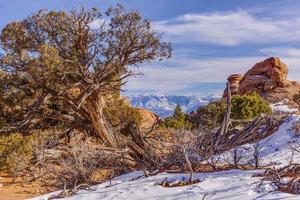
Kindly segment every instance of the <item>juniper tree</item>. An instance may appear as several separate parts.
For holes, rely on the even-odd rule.
[[[184,113],[181,108],[180,105],[177,105],[174,110],[174,112],[172,116],[165,118],[161,124],[161,127],[165,128],[182,129],[191,129],[192,124],[189,122],[189,118],[188,114]]]
[[[118,93],[129,77],[135,74],[131,67],[142,63],[169,58],[171,54],[171,48],[169,43],[161,42],[161,35],[154,31],[149,20],[143,19],[138,12],[127,12],[121,5],[109,9],[103,14],[95,8],[89,10],[83,9],[69,11],[53,11],[41,10],[21,21],[10,22],[1,32],[1,44],[2,54],[0,58],[0,71],[3,70],[1,77],[0,114],[3,123],[0,128],[2,133],[6,133],[14,131],[27,131],[33,128],[47,128],[53,126],[61,126],[67,128],[66,134],[74,130],[80,130],[90,135],[98,138],[107,145],[113,147],[119,147],[123,145],[135,146],[112,128],[105,118],[103,110],[105,106],[105,100],[110,96]]]

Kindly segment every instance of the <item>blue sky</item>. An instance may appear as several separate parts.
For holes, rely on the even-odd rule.
[[[172,43],[173,49],[173,57],[166,61],[142,65],[137,69],[145,75],[129,79],[126,94],[147,93],[159,93],[185,95],[194,94],[204,96],[210,93],[222,93],[227,76],[233,73],[243,73],[257,62],[271,56],[279,56],[290,68],[289,79],[300,81],[300,1],[290,0],[173,0],[125,0],[121,1],[113,0],[0,0],[0,29],[13,20],[21,20],[33,12],[43,8],[60,10],[83,6],[88,7],[97,7],[102,10],[117,3],[123,4],[126,8],[140,11],[144,17],[152,20],[155,29],[164,33],[164,40]]]

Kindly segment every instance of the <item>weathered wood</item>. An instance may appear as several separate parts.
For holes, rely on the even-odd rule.
[[[229,131],[222,135],[218,134],[220,132],[216,132],[211,134],[207,134],[203,135],[200,139],[200,146],[203,151],[205,157],[209,157],[215,154],[220,153],[233,148],[239,146],[249,143],[253,143],[269,136],[279,129],[279,127],[285,117],[281,118],[277,118],[273,116],[261,116],[258,117],[241,130],[234,129]]]
[[[185,161],[190,172],[189,182],[191,182],[192,184],[193,180],[193,170],[192,165],[188,157],[188,155],[184,147],[182,146],[181,145],[184,156]]]
[[[227,96],[226,101],[227,105],[225,114],[224,115],[223,122],[222,120],[221,126],[219,131],[219,135],[221,135],[225,134],[228,130],[229,122],[230,122],[231,106],[231,92],[229,83],[227,81],[226,86],[227,84],[226,90],[227,88]]]
[[[144,139],[141,134],[139,128],[136,124],[135,122],[131,122],[130,124],[129,122],[128,129],[130,134],[133,140],[139,147],[143,148],[145,147],[145,143]]]
[[[86,99],[86,104],[91,120],[92,125],[96,134],[96,137],[100,138],[104,143],[105,144],[110,147],[119,147],[118,139],[115,134],[112,127],[110,125],[106,120],[104,114],[103,107],[104,109],[104,97],[96,93],[95,93],[91,95]]]

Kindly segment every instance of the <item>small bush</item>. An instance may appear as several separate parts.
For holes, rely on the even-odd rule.
[[[183,113],[181,107],[178,105],[177,105],[174,111],[174,114],[170,117],[168,117],[160,124],[162,128],[166,128],[181,129],[187,129],[185,130],[191,129],[192,125],[189,121],[189,117],[187,114]]]
[[[197,111],[197,115],[194,117],[192,119],[193,128],[195,129],[199,129],[201,127],[206,127],[210,129],[212,129],[218,126],[221,122],[223,118],[226,108],[226,103],[223,101],[215,101],[217,102],[212,102],[207,105],[203,107],[200,107]]]
[[[272,111],[268,103],[257,94],[254,93],[250,95],[237,95],[232,97],[231,119],[237,119],[235,120],[251,119],[256,117],[262,114],[270,114]],[[194,128],[205,127],[212,129],[220,125],[222,121],[224,114],[226,110],[226,103],[223,99],[222,101],[213,102],[203,107],[200,107],[197,111],[197,115],[191,119]]]
[[[105,115],[112,126],[116,129],[121,129],[125,127],[131,122],[135,122],[138,126],[141,124],[142,118],[138,111],[135,108],[131,107],[130,103],[126,102],[126,99],[122,98],[118,95],[108,100],[108,105],[104,110]]]
[[[63,148],[61,152],[57,152],[57,158],[52,158],[53,162],[47,162],[46,167],[49,174],[49,179],[54,181],[56,186],[61,187],[65,186],[68,188],[73,188],[77,185],[84,184],[90,186],[99,182],[97,176],[99,176],[98,172],[102,170],[108,169],[112,169],[116,171],[120,169],[126,170],[127,168],[126,162],[122,154],[120,154],[116,151],[117,152],[106,151],[102,149],[97,147],[99,145],[90,139],[83,141],[79,140],[76,145],[68,148]]]
[[[29,165],[33,155],[32,150],[32,138],[29,136],[22,136],[22,135],[18,133],[14,133],[7,136],[1,136],[0,139],[0,167],[3,169],[8,170],[11,174],[15,176],[19,173],[25,170]]]
[[[62,157],[57,161],[59,165],[54,167],[50,164],[51,169],[48,170],[53,172],[54,177],[60,185],[67,184],[67,187],[74,187],[74,184],[79,184],[84,183],[91,184],[93,178],[93,174],[98,167],[101,158],[98,152],[89,145],[83,143],[78,145],[79,146],[74,148],[70,149],[67,156]]]
[[[231,117],[234,119],[251,119],[258,116],[262,114],[271,114],[272,111],[268,103],[263,99],[256,93],[251,94],[253,95],[241,95],[233,96],[232,101],[232,108]]]
[[[27,169],[31,171],[30,168],[33,163],[41,163],[43,158],[44,149],[48,146],[52,146],[56,145],[58,141],[56,133],[56,130],[34,130],[31,135],[25,136],[19,133],[14,133],[7,135],[0,136],[0,169],[7,170],[11,175],[16,176],[27,171],[28,173]]]

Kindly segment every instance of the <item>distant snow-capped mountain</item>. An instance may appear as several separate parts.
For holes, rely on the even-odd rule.
[[[183,111],[187,113],[189,113],[195,110],[200,106],[202,106],[208,104],[211,100],[220,98],[220,96],[214,94],[203,98],[201,98],[197,96],[169,96],[161,94],[153,94],[149,95],[147,94],[143,94],[141,95],[136,95],[130,96],[128,97],[133,107],[139,107],[144,108],[151,111],[155,113],[161,117],[164,118],[172,115],[176,105],[180,105]]]

